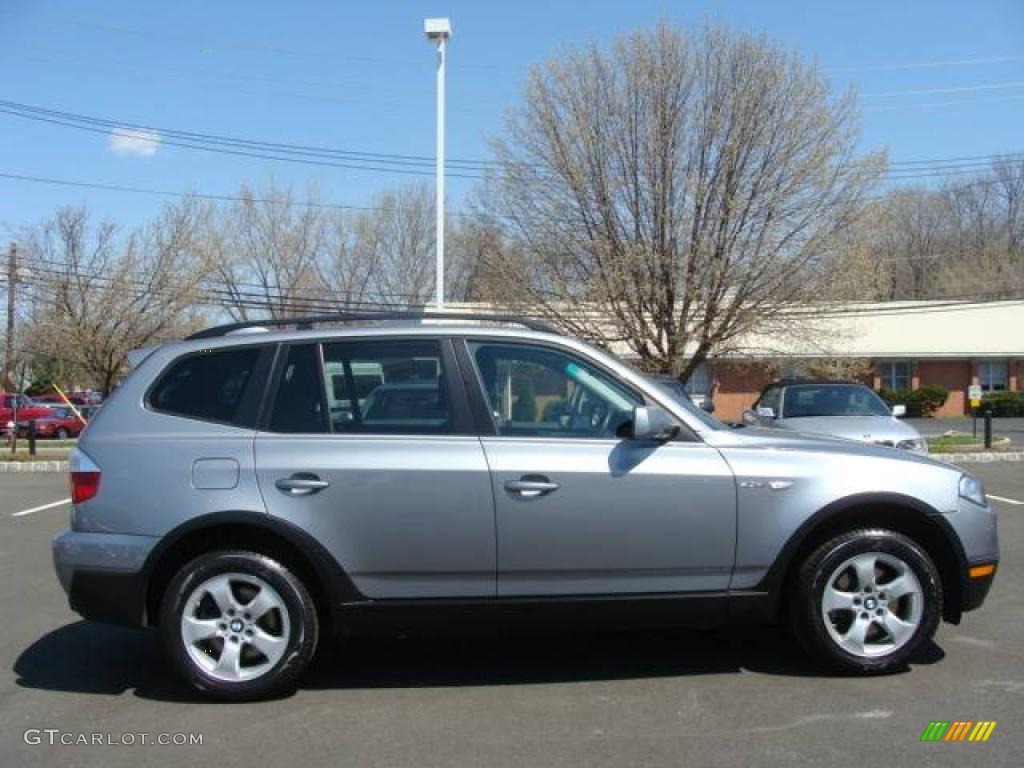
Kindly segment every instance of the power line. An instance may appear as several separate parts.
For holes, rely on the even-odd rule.
[[[433,169],[435,161],[433,156],[346,150],[331,147],[255,140],[223,135],[159,127],[135,122],[91,116],[0,99],[0,107],[17,116],[29,117],[33,115],[71,122],[103,127],[107,129],[131,129],[156,133],[162,136],[171,136],[184,140],[260,150],[294,154],[322,158],[385,163]],[[448,160],[448,164],[471,170],[501,166],[501,162],[476,159],[461,159],[456,157]]]
[[[88,182],[0,172],[0,178],[36,183],[128,193],[181,198],[194,198],[200,200],[214,200],[226,202],[251,202],[261,204],[280,204],[285,201],[277,199],[218,194],[197,191],[189,192],[177,192],[166,190],[117,185],[95,182]],[[320,203],[308,201],[288,201],[288,204],[306,208],[354,211],[397,213],[411,210],[399,207],[364,206],[330,203]],[[468,216],[469,214],[459,211],[447,211],[448,216]]]
[[[954,66],[999,64],[1020,61],[1024,61],[1024,55],[1006,55],[1004,56],[938,60],[917,62],[835,67],[828,67],[829,71],[836,72],[856,72],[891,71],[936,68]]]
[[[905,104],[886,106],[865,107],[864,111],[873,113],[877,112],[900,111],[941,108],[953,106],[985,104],[990,103],[995,103],[1012,102],[1024,100],[1024,96],[1011,96],[1005,97],[986,99],[957,100],[937,102],[913,104]]]
[[[298,311],[325,311],[343,306],[394,309],[425,304],[426,298],[413,294],[378,294],[372,299],[331,298],[326,296],[238,291],[214,288],[200,284],[196,297],[206,305],[226,308]],[[953,293],[933,297],[920,304],[897,301],[887,305],[876,302],[856,302],[839,306],[829,303],[785,308],[785,312],[796,316],[833,317],[864,315],[913,314],[963,310],[995,304],[1024,303],[1024,285],[989,291]],[[169,292],[152,291],[147,281],[136,278],[114,277],[87,270],[69,273],[65,270],[40,265],[61,263],[34,256],[27,260],[40,274],[64,278],[77,276],[106,283],[110,287],[116,284],[161,296],[170,296]],[[56,292],[57,286],[34,274],[21,282]],[[264,288],[254,283],[238,283],[244,287]],[[213,280],[212,285],[228,285],[224,282]],[[529,317],[542,317],[537,313]]]
[[[434,158],[430,156],[345,150],[321,146],[262,141],[222,135],[164,128],[147,124],[101,118],[46,108],[0,99],[0,113],[103,134],[118,128],[151,132],[159,135],[161,143],[187,148],[267,159],[361,170],[430,176],[434,174]],[[1024,152],[1011,154],[927,160],[890,161],[887,176],[898,178],[913,170],[915,177],[956,175],[950,172],[964,172],[984,168],[982,160],[995,161],[1001,158],[1024,158]],[[506,166],[500,161],[456,158],[450,162],[457,171],[449,174],[454,177],[473,179],[482,178],[489,170],[499,174]],[[540,170],[539,166],[529,165]]]
[[[69,271],[67,261],[48,259],[32,253],[28,258],[22,259],[23,263],[46,275],[64,278],[78,276],[92,280],[98,280],[110,283],[121,283],[138,288],[149,289],[150,282],[137,276],[133,277],[123,275],[115,277],[88,267],[84,268],[78,267],[73,271]],[[260,284],[241,281],[232,281],[207,275],[200,283],[202,290],[230,297],[253,297],[265,303],[281,300],[292,300],[295,296],[282,292],[280,287],[274,289]],[[388,293],[374,292],[374,302],[368,302],[364,299],[346,299],[345,301],[360,303],[381,303],[381,299],[421,302],[424,298],[418,294]],[[338,301],[327,296],[314,296],[310,295],[301,297],[303,302],[326,304],[330,306],[337,306]],[[253,288],[257,291],[244,291],[239,288]]]
[[[174,146],[221,154],[299,164],[364,171],[426,176],[433,176],[433,172],[425,169],[405,168],[382,165],[359,164],[355,162],[337,162],[300,157],[284,156],[229,148],[225,145],[220,147],[167,139],[164,135],[160,135],[159,143]],[[49,123],[105,135],[110,134],[110,129],[78,124],[74,122],[24,113],[0,108],[0,112],[39,122]],[[450,177],[476,179],[482,177],[477,174],[449,173]]]
[[[1024,81],[1003,82],[980,84],[968,86],[960,86],[937,88],[901,90],[877,92],[867,92],[861,95],[868,97],[876,97],[928,95],[995,90],[1024,87]]]

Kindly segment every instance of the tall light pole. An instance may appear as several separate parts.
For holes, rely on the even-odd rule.
[[[427,39],[437,44],[436,171],[436,198],[435,203],[436,225],[436,303],[438,310],[444,307],[444,193],[445,149],[445,85],[446,63],[446,44],[451,35],[451,24],[448,18],[429,18],[425,20],[424,28]]]
[[[5,389],[13,375],[14,349],[15,302],[17,295],[18,270],[17,261],[17,246],[12,242],[9,247],[7,270],[6,337],[2,373],[0,377],[0,389]]]

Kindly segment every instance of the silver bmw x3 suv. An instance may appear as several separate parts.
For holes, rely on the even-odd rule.
[[[957,468],[896,448],[723,425],[608,354],[527,319],[433,315],[410,318],[353,315],[274,321],[269,327],[224,326],[132,356],[136,367],[84,432],[71,458],[72,524],[52,544],[57,573],[72,608],[87,619],[158,628],[169,655],[192,685],[214,698],[239,700],[278,695],[296,686],[322,637],[368,632],[492,628],[526,625],[701,626],[786,620],[808,652],[833,670],[874,674],[904,666],[944,619],[954,623],[985,600],[998,560],[996,521],[979,480]]]

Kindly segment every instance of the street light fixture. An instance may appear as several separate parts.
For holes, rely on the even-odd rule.
[[[436,198],[435,203],[436,225],[436,304],[438,309],[443,308],[444,302],[444,174],[445,152],[445,92],[446,46],[452,32],[449,18],[427,18],[424,24],[424,30],[428,40],[437,44],[437,56],[436,175]]]

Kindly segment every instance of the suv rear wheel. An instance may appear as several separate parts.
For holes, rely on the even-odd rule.
[[[160,625],[165,645],[191,685],[212,697],[236,701],[263,698],[291,692],[312,658],[319,637],[316,607],[306,585],[282,564],[260,553],[240,551],[214,551],[197,557],[182,567],[169,585],[163,601]]]
[[[941,580],[933,563],[922,548],[902,534],[882,529],[849,531],[822,544],[803,563],[797,575],[791,617],[796,636],[811,655],[836,671],[863,673],[883,673],[904,667],[914,652],[933,637],[942,614]]]

